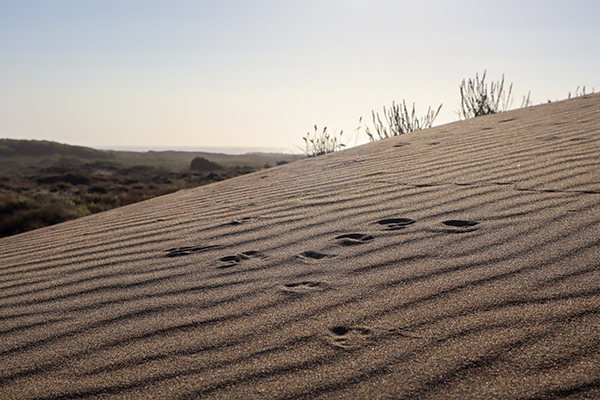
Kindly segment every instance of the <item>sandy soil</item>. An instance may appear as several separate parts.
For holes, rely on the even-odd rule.
[[[450,124],[172,194],[66,223],[0,240],[0,399],[154,398],[161,399],[221,398],[226,399],[259,398],[504,399],[600,398],[600,94]]]

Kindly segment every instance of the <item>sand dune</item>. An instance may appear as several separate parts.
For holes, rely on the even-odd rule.
[[[0,399],[154,398],[163,399],[220,398],[330,398],[431,399],[497,398],[507,399],[600,398],[600,94],[445,125],[178,193],[36,231],[0,240]]]

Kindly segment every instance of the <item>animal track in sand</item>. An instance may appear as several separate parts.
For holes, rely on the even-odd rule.
[[[448,226],[457,227],[470,227],[478,225],[479,223],[474,221],[460,220],[446,220],[448,221],[443,221],[442,223]]]
[[[351,349],[361,347],[369,343],[376,343],[383,339],[403,338],[404,339],[418,339],[423,338],[401,329],[395,328],[390,328],[386,329],[382,327],[370,329],[363,327],[352,327],[340,325],[329,329],[327,336],[328,342],[334,346],[345,349]]]
[[[479,222],[466,220],[448,220],[441,222],[446,226],[454,228],[459,228],[457,229],[451,229],[447,230],[448,232],[457,233],[471,232],[477,230],[476,226],[480,223]]]
[[[373,236],[359,233],[352,233],[350,234],[346,234],[338,236],[335,239],[339,240],[339,244],[343,246],[351,246],[360,245],[369,242],[375,238]]]
[[[242,218],[237,218],[229,222],[227,222],[221,225],[218,226],[220,227],[231,226],[235,226],[240,225],[244,223],[252,220],[254,218],[249,217],[246,217]]]
[[[215,245],[210,245],[208,246],[192,246],[176,248],[172,248],[165,251],[167,257],[176,257],[189,255],[198,253],[202,253],[210,250],[217,249],[221,248],[223,246]]]
[[[362,347],[366,343],[371,340],[371,330],[367,329],[368,328],[354,327],[338,326],[330,329],[329,336],[330,343],[337,347],[348,349]]]
[[[247,252],[242,252],[235,255],[227,256],[220,258],[220,261],[224,264],[216,268],[223,269],[229,268],[235,266],[245,260],[252,258],[266,258],[262,254],[256,251],[245,251]]]
[[[378,224],[386,226],[385,230],[398,230],[403,229],[410,225],[415,223],[417,221],[407,218],[387,218],[389,219],[384,219],[377,221]]]
[[[321,282],[315,281],[305,281],[301,282],[284,284],[282,289],[287,292],[294,293],[298,293],[298,294],[324,290],[328,286]]]
[[[325,258],[334,257],[333,255],[326,254],[315,251],[309,250],[301,253],[296,256],[297,257],[304,261],[309,261],[320,260]]]
[[[228,223],[224,224],[226,226],[235,226],[240,225],[247,221],[251,220],[253,218],[247,217],[243,217],[245,218],[236,219]]]

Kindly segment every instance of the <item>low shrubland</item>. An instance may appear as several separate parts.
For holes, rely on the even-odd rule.
[[[245,167],[220,168],[215,171],[189,171],[174,172],[153,166],[143,165],[123,167],[107,162],[97,162],[75,166],[30,167],[0,176],[0,237],[16,234],[127,205],[184,189],[203,185],[223,180],[255,171],[255,168]]]
[[[290,162],[302,158],[298,155],[270,153],[225,154],[201,152],[175,151],[150,151],[144,152],[97,150],[92,148],[62,144],[56,142],[9,139],[0,139],[0,173],[31,167],[77,166],[87,164],[109,162],[122,168],[143,165],[158,168],[169,171],[182,171],[190,168],[190,160],[200,157],[224,167],[229,168],[247,166],[257,169],[261,168],[267,163],[273,165],[282,161]]]

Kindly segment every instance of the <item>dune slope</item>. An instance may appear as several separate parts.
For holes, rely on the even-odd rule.
[[[422,399],[511,398],[515,399],[600,398],[600,94],[454,123],[166,196],[32,232],[0,240],[0,399],[148,398],[175,399],[208,398],[357,398]]]

